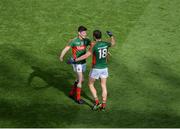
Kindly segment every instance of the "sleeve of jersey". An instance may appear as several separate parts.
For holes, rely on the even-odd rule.
[[[94,48],[95,44],[94,42],[91,42],[89,50],[92,54],[94,52]]]
[[[68,46],[69,46],[73,47],[74,43],[73,44],[73,40],[70,40],[67,45]]]
[[[94,53],[95,49],[95,45],[92,45],[92,47],[91,52]]]

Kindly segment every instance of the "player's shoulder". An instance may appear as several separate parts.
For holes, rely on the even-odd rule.
[[[86,37],[84,40],[90,43],[91,41],[89,37]]]
[[[102,41],[102,43],[106,45],[111,46],[111,42],[107,41]]]
[[[77,37],[76,37],[69,39],[69,42],[73,42],[77,40]]]
[[[96,43],[95,41],[92,41],[91,44],[92,47],[94,47]]]
[[[91,46],[92,46],[94,50],[99,48],[101,45],[100,46],[99,42],[93,41]]]
[[[106,44],[111,43],[108,41],[101,41]]]
[[[90,40],[90,38],[88,37],[86,37],[85,40]]]
[[[91,41],[90,46],[90,50],[93,51],[96,43],[95,41]]]
[[[66,46],[73,46],[75,41],[76,41],[76,37],[74,38],[69,39]]]
[[[77,41],[77,37],[73,38],[72,38],[68,40],[68,43],[72,43],[71,44]]]

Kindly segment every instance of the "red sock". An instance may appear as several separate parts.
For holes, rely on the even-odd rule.
[[[80,100],[81,94],[81,88],[77,87],[76,90],[76,96],[77,94],[76,99],[76,100]]]
[[[73,96],[75,94],[76,90],[76,86],[73,85],[70,92],[69,93],[70,96]]]
[[[102,108],[105,108],[106,107],[106,103],[102,103]]]
[[[97,99],[95,99],[95,104],[98,105],[99,104],[99,100]]]

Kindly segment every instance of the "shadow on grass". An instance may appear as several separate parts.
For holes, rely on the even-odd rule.
[[[93,112],[77,106],[65,105],[48,104],[34,103],[28,105],[22,104],[12,100],[4,100],[0,99],[0,122],[1,127],[180,127],[179,120],[180,122],[180,118],[177,114],[173,114],[170,112],[160,112],[158,109],[153,107],[153,111],[148,113],[146,112],[138,112],[126,110],[111,110],[104,113],[102,112]],[[9,56],[16,55],[16,51],[20,53],[17,57],[23,53],[23,57],[19,60],[26,63],[31,67],[33,71],[28,78],[28,81],[30,84],[34,77],[38,77],[43,79],[48,85],[56,88],[63,92],[67,97],[70,86],[68,89],[67,86],[72,84],[68,81],[70,77],[73,77],[73,74],[69,73],[63,69],[56,71],[56,69],[44,69],[41,67],[37,67],[41,64],[33,61],[33,63],[28,60],[29,57],[31,60],[36,61],[36,58],[32,57],[23,51],[19,51],[20,50],[15,47],[7,50],[12,53]],[[163,103],[164,106],[168,106],[167,101],[162,102],[157,96],[161,95],[159,91],[155,90],[150,90],[146,86],[144,90],[144,85],[138,78],[135,73],[124,64],[122,64],[115,62],[117,64],[111,64],[117,67],[112,67],[113,71],[113,75],[119,76],[120,81],[126,80],[128,85],[123,90],[132,90],[132,91],[141,89],[140,93],[146,91],[157,95],[155,97],[151,96],[143,96],[146,97],[151,97],[155,101],[159,103]],[[148,64],[148,69],[154,71],[153,74],[156,74],[159,78],[172,84],[177,87],[179,84],[179,77],[168,68],[159,63],[155,60],[151,60]],[[9,69],[11,65],[9,65],[6,70],[2,70],[3,74],[8,74],[8,77],[11,76],[11,69]],[[37,63],[38,65],[31,65]],[[159,65],[153,65],[157,63]],[[130,91],[129,94],[133,94]],[[120,95],[115,98],[120,97]],[[8,57],[8,53],[6,54]],[[121,75],[118,73],[122,73]],[[9,87],[5,87],[8,89]],[[138,88],[134,87],[137,86]],[[127,88],[132,87],[129,89]]]
[[[47,85],[44,87],[36,87],[36,89],[46,88],[52,86],[58,89],[63,92],[64,92],[65,96],[66,94],[67,96],[70,89],[71,84],[70,83],[68,80],[69,78],[73,78],[73,75],[68,72],[63,72],[63,74],[61,70],[61,74],[56,74],[58,73],[51,70],[47,70],[41,69],[42,68],[35,66],[33,66],[31,67],[33,71],[30,75],[28,79],[28,84],[30,87],[32,80],[33,82],[34,77],[38,77],[45,81],[48,85]]]
[[[73,74],[71,72],[67,72],[69,71],[63,69],[59,70],[57,70],[61,72],[57,73],[57,72],[58,71],[48,70],[44,70],[39,67],[35,66],[32,66],[33,71],[30,75],[28,79],[28,85],[30,86],[32,81],[34,77],[38,77],[45,81],[48,85],[44,87],[40,87],[34,88],[38,90],[46,88],[51,87],[51,86],[56,88],[62,92],[67,96],[69,97],[69,92],[71,89],[72,83],[68,80],[74,78]],[[90,100],[90,98],[83,90],[82,95],[83,97],[89,100]],[[89,106],[90,108],[92,105],[85,101],[85,104]]]
[[[39,90],[44,89],[50,87],[54,87],[58,89],[60,91],[66,96],[68,96],[68,92],[69,92],[73,83],[73,82],[70,81],[74,78],[73,72],[68,70],[67,67],[61,65],[57,67],[57,64],[51,64],[42,58],[42,60],[34,54],[31,53],[33,52],[28,52],[23,49],[23,48],[16,46],[12,44],[1,44],[0,47],[0,53],[2,54],[6,53],[4,57],[0,61],[0,66],[4,68],[0,70],[2,75],[3,75],[3,78],[8,78],[10,82],[4,81],[0,82],[0,84],[3,84],[5,89],[6,88],[10,85],[14,86],[15,87],[19,84],[17,83],[22,83],[22,79],[24,81],[26,81],[25,76],[21,76],[18,71],[22,69],[21,68],[18,64],[14,64],[17,62],[23,66],[24,70],[30,70],[26,68],[30,67],[33,71],[27,78],[27,83],[23,82],[24,83],[20,85],[24,85],[28,84],[30,86],[35,76],[43,80],[45,85],[43,86],[38,87],[33,87],[34,89]],[[87,98],[85,99],[90,99],[88,95],[84,92],[82,93],[83,97]],[[90,104],[86,102],[87,106],[91,106]],[[22,71],[26,73],[28,71]],[[56,56],[58,55],[53,55]]]
[[[173,70],[169,68],[170,67],[161,63],[156,59],[152,59],[154,60],[149,60],[147,63],[147,64],[151,71],[151,75],[152,74],[158,77],[163,80],[167,83],[172,85],[173,86],[177,88],[179,88],[180,84],[180,76],[176,74],[178,73],[178,67],[176,67],[177,69],[177,71],[173,71]]]
[[[111,128],[118,127],[155,127],[180,127],[180,117],[175,114],[173,114],[154,112],[149,113],[143,112],[136,112],[128,110],[115,110],[103,112],[98,112],[89,110],[85,110],[81,108],[76,106],[77,107],[67,105],[57,104],[38,104],[34,103],[29,105],[24,105],[21,103],[10,101],[0,99],[0,119],[1,127],[27,127],[25,128],[31,127],[35,128],[36,127],[49,127],[53,128],[58,127],[76,127],[80,128],[85,127],[83,128],[92,127],[113,127]]]

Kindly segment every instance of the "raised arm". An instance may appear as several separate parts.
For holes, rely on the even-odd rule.
[[[112,33],[113,32],[107,31],[107,33],[110,37],[110,40],[111,46],[114,46],[116,42],[115,43],[115,38]]]
[[[113,36],[111,36],[111,46],[114,46],[116,44],[115,39],[115,37]]]

